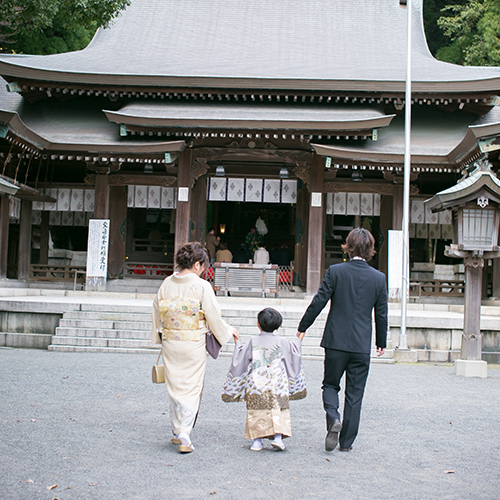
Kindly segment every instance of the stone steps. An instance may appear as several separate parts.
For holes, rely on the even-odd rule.
[[[126,353],[157,352],[159,347],[151,343],[152,320],[150,307],[138,306],[122,306],[98,304],[82,304],[81,309],[64,312],[48,349],[54,351],[81,351]],[[258,334],[256,322],[257,314],[263,307],[259,304],[222,304],[222,315],[227,322],[238,329],[242,342]],[[324,354],[320,344],[327,313],[323,312],[317,319],[314,326],[309,329],[303,343],[303,356],[307,358],[322,358]],[[295,338],[298,323],[303,313],[303,308],[287,306],[278,307],[284,318],[283,324],[279,331],[280,336]],[[234,348],[234,343],[230,342],[221,348],[221,355],[230,355]],[[392,362],[392,350],[387,350],[385,357],[385,362]]]

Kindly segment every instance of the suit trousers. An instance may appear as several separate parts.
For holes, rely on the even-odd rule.
[[[325,348],[323,391],[323,402],[327,420],[327,429],[335,419],[341,420],[339,410],[339,395],[341,379],[345,372],[345,394],[344,413],[339,440],[340,447],[349,448],[357,436],[359,425],[362,401],[370,364],[370,354],[356,353]]]

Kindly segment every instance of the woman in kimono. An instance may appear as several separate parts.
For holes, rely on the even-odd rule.
[[[238,338],[238,331],[226,323],[221,317],[221,311],[210,283],[199,277],[209,265],[209,257],[205,248],[199,242],[193,242],[180,247],[175,258],[177,271],[163,282],[153,302],[153,324],[152,343],[162,344],[162,352],[165,370],[165,383],[168,391],[173,432],[172,443],[178,445],[180,453],[188,453],[195,450],[190,438],[191,430],[195,423],[200,404],[206,365],[206,337],[209,329],[222,346],[233,336],[236,342]]]
[[[298,338],[290,339],[276,336],[272,333],[282,325],[282,315],[273,308],[266,308],[259,313],[257,325],[261,331],[260,335],[252,338],[245,344],[238,342],[233,353],[232,363],[223,387],[222,399],[226,402],[247,401],[247,414],[244,438],[253,440],[251,451],[260,451],[263,447],[262,438],[272,439],[271,445],[274,449],[283,451],[285,447],[281,438],[291,436],[291,427],[289,407],[289,400],[305,398],[307,393],[301,359],[301,342]]]

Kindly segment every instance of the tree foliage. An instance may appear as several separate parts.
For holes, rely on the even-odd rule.
[[[443,11],[451,15],[439,17],[437,24],[452,42],[438,50],[437,58],[451,62],[467,65],[488,66],[500,66],[500,0],[470,0],[464,5],[449,5]]]
[[[107,26],[120,11],[130,4],[130,0],[0,0],[0,45],[3,51],[12,51],[20,53],[47,54],[81,49],[87,45],[98,27]]]
[[[456,64],[486,66],[500,66],[500,0],[424,0],[424,25],[429,48],[438,59]]]
[[[456,5],[462,5],[466,4],[468,0],[424,0],[423,5],[423,17],[425,32],[429,48],[432,54],[435,56],[438,50],[442,47],[450,43],[449,37],[444,34],[443,30],[439,27],[437,22],[440,17],[444,15],[443,10],[446,6],[451,4]]]

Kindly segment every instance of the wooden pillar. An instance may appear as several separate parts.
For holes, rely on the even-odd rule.
[[[484,260],[484,265],[482,275],[482,291],[481,291],[483,300],[488,298],[489,271],[489,262],[488,260]]]
[[[388,269],[388,231],[392,229],[393,217],[393,197],[388,195],[382,195],[380,211],[380,228],[382,240],[379,251],[378,269],[382,272],[387,275]]]
[[[191,228],[190,237],[191,241],[203,241],[207,230],[206,223],[207,205],[206,198],[207,194],[206,183],[206,178],[202,175],[197,180],[191,192],[193,203],[192,201],[191,216]]]
[[[19,233],[18,273],[18,279],[24,281],[28,280],[30,272],[31,255],[32,237],[31,233],[32,213],[32,201],[28,200],[21,200],[21,209]]]
[[[104,174],[97,174],[95,178],[95,197],[94,212],[93,219],[109,219],[109,179],[108,175]]]
[[[108,274],[110,279],[123,278],[123,272],[125,260],[125,235],[127,208],[127,195],[125,186],[111,186],[109,190],[109,210],[110,226],[109,245],[108,268]]]
[[[319,155],[313,153],[310,175],[309,221],[308,228],[307,267],[307,282],[306,289],[308,294],[315,294],[320,286],[323,276],[323,261],[324,257],[323,232],[324,225],[323,222],[325,209],[323,197],[324,171],[324,163]]]
[[[7,259],[8,253],[9,219],[9,198],[6,196],[0,196],[0,279],[7,279],[7,267],[8,263]]]
[[[304,286],[306,282],[307,266],[307,246],[309,209],[309,192],[305,184],[302,184],[302,187],[298,189],[297,194],[296,219],[295,222],[295,250],[294,254],[295,266],[295,284],[298,286]]]
[[[39,264],[48,264],[48,258],[50,230],[49,229],[50,213],[47,211],[43,211],[42,214],[41,226],[40,235],[40,247]]]
[[[191,168],[191,150],[187,149],[179,154],[178,163],[178,169],[177,182],[178,194],[176,214],[175,237],[174,254],[176,254],[178,249],[183,245],[189,242],[190,234],[190,208],[192,195],[192,191],[190,190]],[[185,193],[185,190],[180,191],[183,187],[187,190],[187,201],[180,201],[181,193]]]
[[[401,230],[403,226],[403,213],[404,191],[404,185],[400,184],[395,184],[393,190],[393,196],[392,225],[392,229],[397,230]]]
[[[492,264],[492,297],[498,299],[500,298],[500,258],[494,258]]]
[[[462,337],[461,354],[461,359],[466,360],[482,360],[482,341],[480,327],[480,316],[481,300],[482,280],[484,259],[470,256],[464,259],[465,270],[464,319],[464,328]]]

